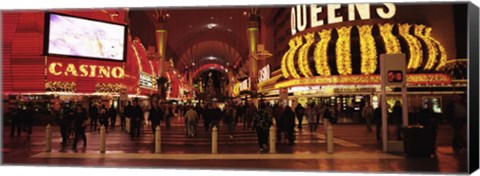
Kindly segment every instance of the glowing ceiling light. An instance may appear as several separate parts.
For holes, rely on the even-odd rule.
[[[207,28],[210,29],[211,29],[217,26],[217,24],[213,23],[209,23],[208,25],[207,23]]]

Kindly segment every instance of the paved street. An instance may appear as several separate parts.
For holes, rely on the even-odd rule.
[[[385,153],[381,151],[380,141],[376,141],[375,132],[367,132],[364,125],[356,124],[339,124],[334,126],[334,154],[327,154],[324,129],[320,128],[313,134],[304,129],[296,132],[296,145],[288,147],[286,139],[277,144],[277,154],[259,153],[255,131],[243,131],[242,126],[238,126],[233,139],[229,138],[226,127],[222,125],[219,130],[219,139],[218,154],[211,154],[211,132],[206,132],[200,126],[198,136],[191,138],[185,137],[184,126],[174,122],[172,128],[168,130],[162,126],[162,154],[154,154],[154,137],[149,126],[145,126],[139,139],[131,140],[128,134],[118,127],[108,130],[106,144],[106,154],[99,154],[100,133],[87,130],[87,148],[82,148],[83,143],[79,142],[77,151],[72,150],[70,146],[62,149],[60,136],[58,127],[53,127],[52,153],[44,153],[45,126],[36,126],[32,137],[29,141],[25,135],[10,137],[8,133],[9,127],[4,130],[4,142],[3,151],[5,164],[20,165],[90,166],[95,167],[144,167],[167,168],[252,169],[285,170],[331,171],[350,172],[360,171],[373,172],[393,171],[404,172],[429,172],[456,173],[466,171],[466,154],[454,154],[449,145],[451,138],[451,130],[449,126],[445,125],[440,126],[437,144],[438,148],[435,158],[420,158],[408,157],[403,153]],[[394,127],[390,129],[393,134]]]

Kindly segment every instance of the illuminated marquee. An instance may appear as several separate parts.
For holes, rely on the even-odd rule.
[[[325,24],[324,19],[317,18],[323,13],[326,13],[327,20],[326,23],[330,24],[339,23],[343,22],[343,18],[342,14],[336,13],[342,8],[342,4],[328,4],[326,7],[326,12],[324,12],[324,8],[315,4],[307,6],[308,5],[297,5],[296,7],[292,7],[291,12],[291,29],[292,35],[305,30],[308,26],[312,28],[324,25]],[[348,4],[348,17],[348,21],[355,21],[355,14],[358,13],[361,20],[367,20],[371,19],[372,14],[371,9],[371,5],[367,3],[360,4]],[[396,11],[396,6],[392,3],[383,3],[383,6],[375,7],[374,15],[375,13],[379,18],[384,19],[391,19],[395,15]]]
[[[58,62],[51,62],[48,68],[49,73],[56,76],[69,76],[80,77],[103,78],[112,78],[121,79],[124,77],[125,73],[124,69],[119,66],[110,67],[112,66],[93,65],[89,65],[85,64],[77,65],[70,63],[65,64]]]
[[[278,83],[274,86],[276,90],[277,89],[286,88],[294,86],[307,86],[320,85],[318,86],[327,85],[376,85],[381,83],[380,75],[343,75],[341,76],[319,76],[311,78],[305,78],[293,79],[285,81]],[[451,79],[447,75],[443,74],[410,74],[406,76],[407,85],[408,84],[420,85],[425,84],[451,84]]]

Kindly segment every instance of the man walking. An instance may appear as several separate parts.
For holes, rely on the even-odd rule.
[[[302,107],[301,103],[298,103],[298,104],[295,109],[295,113],[297,118],[298,124],[298,128],[300,132],[302,129],[303,117],[305,113],[305,108]]]

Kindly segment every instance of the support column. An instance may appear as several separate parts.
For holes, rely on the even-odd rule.
[[[163,14],[160,10],[160,12],[157,17],[157,23],[155,27],[156,42],[156,46],[158,57],[159,55],[158,62],[158,73],[157,78],[158,78],[157,82],[158,86],[158,95],[159,93],[161,100],[165,100],[167,96],[166,93],[166,88],[163,84],[167,81],[165,65],[166,54],[165,49],[166,51],[167,36],[166,23],[166,19],[168,16],[168,14]]]
[[[257,14],[250,14],[250,17],[248,23],[247,33],[247,37],[249,49],[249,53],[248,62],[249,64],[248,69],[248,73],[250,80],[250,88],[254,96],[257,92],[258,72],[257,60],[253,57],[256,53],[257,52],[258,34],[259,30],[258,25],[258,18]],[[258,106],[258,99],[252,97],[252,102],[256,105]]]

